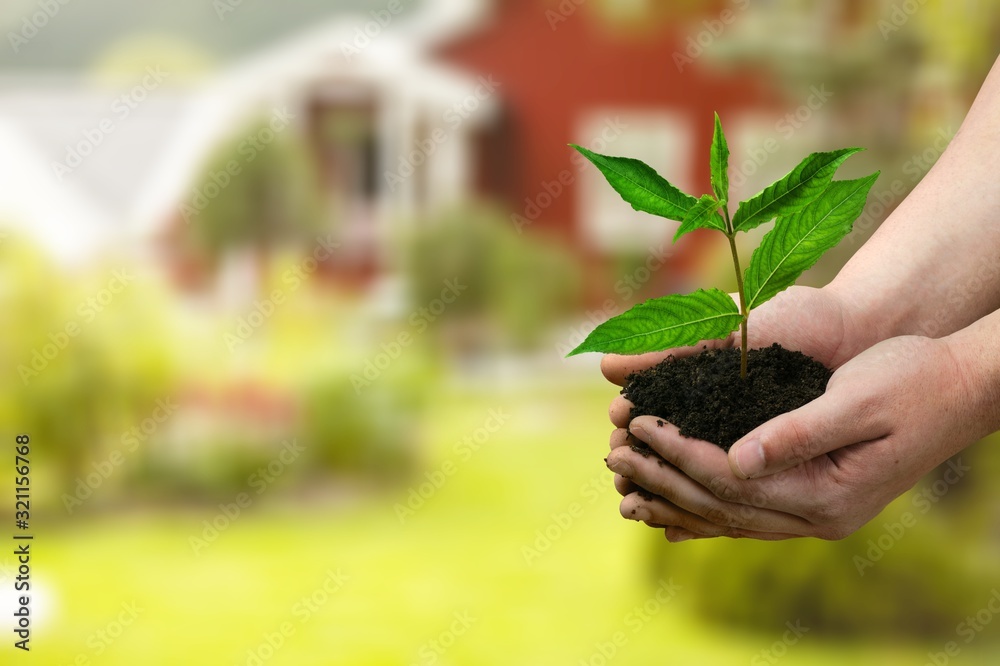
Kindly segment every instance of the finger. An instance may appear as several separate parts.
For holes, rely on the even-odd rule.
[[[815,492],[814,476],[797,470],[753,480],[740,479],[732,472],[726,453],[716,445],[682,436],[674,425],[649,416],[635,418],[630,425],[632,437],[645,443],[667,462],[722,501],[781,512],[796,516],[806,516],[803,512],[821,509],[822,498]]]
[[[610,439],[610,446],[611,450],[622,447],[627,447],[638,441],[626,430],[619,428],[612,432]],[[625,478],[619,474],[614,474],[614,485],[617,492],[624,496],[639,489],[631,480]],[[607,463],[607,458],[604,462]]]
[[[664,351],[632,356],[609,354],[604,355],[601,362],[601,371],[607,380],[619,386],[624,386],[626,382],[626,377],[630,374],[656,365],[670,356],[671,352]]]
[[[718,531],[709,535],[726,534],[735,529],[768,532],[810,534],[814,527],[806,520],[783,512],[742,503],[723,500],[670,464],[657,456],[645,457],[629,449],[618,448],[608,456],[608,468],[628,478],[635,484],[667,501],[673,506],[698,517],[705,522],[716,526]],[[725,468],[725,455],[719,450],[720,458],[719,465]],[[708,533],[703,530],[695,530],[703,534]]]
[[[625,496],[620,504],[620,513],[626,519],[653,523],[666,526],[675,526],[699,536],[721,536],[727,532],[727,528],[712,524],[698,516],[690,513],[661,498],[636,492]]]
[[[644,447],[645,445],[642,441],[638,439],[627,430],[623,428],[618,428],[611,433],[610,440],[610,450],[622,447],[631,447],[635,446]]]
[[[773,477],[763,480],[748,481],[735,476],[731,469],[725,452],[716,445],[680,435],[678,428],[674,425],[652,416],[640,416],[630,423],[630,435],[635,439],[646,444],[667,462],[722,501],[738,503],[785,512],[794,507],[801,508],[804,496],[810,496],[808,479]]]
[[[666,526],[664,529],[664,535],[666,539],[672,543],[678,543],[696,538],[702,538],[694,533],[679,527],[673,526]]]
[[[723,535],[730,538],[746,538],[767,541],[777,541],[798,538],[802,537],[798,535],[745,531],[739,531],[733,535]],[[672,543],[678,543],[693,539],[705,539],[710,537],[703,536],[695,534],[685,529],[674,526],[665,526],[664,533],[666,539]]]
[[[770,541],[782,540],[802,537],[796,534],[725,528],[705,521],[699,517],[683,510],[662,498],[651,496],[645,496],[641,493],[634,493],[625,497],[620,505],[621,515],[627,519],[641,521],[650,526],[663,528],[665,537],[676,544],[689,539],[697,539],[714,537],[747,538]]]
[[[669,357],[680,358],[693,355],[707,349],[723,348],[732,346],[733,337],[731,336],[725,339],[706,341],[690,347],[680,347],[665,351],[631,356],[611,354],[604,355],[601,362],[601,370],[607,380],[620,386],[624,386],[628,375],[656,365]]]
[[[609,417],[613,425],[619,428],[626,428],[631,418],[631,411],[634,406],[632,402],[621,396],[612,399],[609,409]]]
[[[620,495],[625,496],[640,489],[630,480],[619,474],[614,474],[614,485],[616,490]]]
[[[838,384],[832,381],[825,394],[802,407],[777,417],[758,427],[736,442],[730,449],[728,459],[733,473],[744,480],[772,475],[843,447],[879,438],[889,434],[889,427],[880,418],[876,399],[852,382]]]
[[[736,530],[734,533],[725,535],[725,537],[741,539],[752,539],[766,541],[777,541],[802,538],[806,535],[796,534],[789,534],[766,532],[760,532],[749,530]]]

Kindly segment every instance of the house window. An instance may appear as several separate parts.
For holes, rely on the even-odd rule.
[[[378,146],[374,132],[373,111],[370,107],[329,106],[319,111],[319,150],[327,187],[330,192],[348,201],[369,201],[377,195],[377,168],[376,161]]]
[[[369,96],[359,93],[338,98],[330,91],[325,95],[318,95],[311,108],[311,145],[318,159],[327,226],[338,234],[339,242],[354,249],[353,253],[343,254],[337,260],[341,265],[351,262],[362,264],[370,259],[375,247],[373,218],[379,190],[378,161],[380,146],[375,127],[376,108]]]
[[[598,152],[638,159],[646,163],[683,191],[691,191],[694,180],[692,172],[693,139],[691,120],[680,114],[658,111],[620,111],[612,109],[589,114],[580,120],[575,134],[577,143]],[[649,245],[671,238],[680,224],[636,211],[611,188],[597,169],[585,167],[580,174],[577,187],[578,209],[585,241],[599,251],[614,253],[645,251]]]
[[[736,203],[750,198],[792,170],[805,155],[822,149],[829,128],[823,117],[817,115],[807,123],[792,123],[788,118],[778,113],[749,112],[723,119],[731,154],[730,163],[730,209],[735,211]],[[750,232],[751,245],[755,244],[771,226],[763,226]]]

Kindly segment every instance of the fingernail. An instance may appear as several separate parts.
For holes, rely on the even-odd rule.
[[[759,440],[754,439],[746,442],[738,446],[733,454],[736,465],[738,469],[745,478],[752,478],[763,471],[765,462],[763,449]]]
[[[683,534],[674,537],[670,541],[673,543],[678,543],[686,541],[693,537],[689,534]]]
[[[650,438],[648,433],[640,424],[633,422],[629,426],[629,432],[636,437],[642,441],[648,444],[650,443]]]
[[[624,478],[629,479],[634,475],[634,470],[631,464],[627,460],[623,460],[619,457],[618,457],[610,461],[606,461],[608,468],[624,477]]]

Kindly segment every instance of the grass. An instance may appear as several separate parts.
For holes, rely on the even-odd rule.
[[[708,625],[691,614],[683,584],[692,574],[681,566],[669,576],[681,589],[664,604],[653,596],[659,587],[649,574],[659,533],[621,519],[603,460],[609,427],[604,414],[612,389],[589,386],[556,394],[478,395],[456,390],[440,399],[422,434],[429,446],[428,470],[440,470],[450,460],[455,473],[402,523],[393,506],[407,501],[407,487],[333,507],[293,505],[265,494],[197,557],[187,541],[217,512],[168,509],[86,518],[40,532],[35,541],[36,621],[31,660],[35,664],[151,666],[257,664],[395,666],[445,664],[503,665],[696,663],[701,664],[770,663],[759,654],[780,639],[785,627],[777,623],[772,634],[754,634]],[[806,635],[782,657],[782,664],[923,663],[928,647],[899,645],[848,645]],[[454,447],[484,423],[490,408],[503,409],[509,420],[466,460]],[[115,623],[125,604],[135,604],[139,615],[118,633]],[[27,658],[8,661],[9,641],[1,650],[3,663],[27,663]],[[971,652],[951,663],[979,663]],[[348,576],[339,590],[330,573]],[[524,547],[538,550],[527,562]],[[535,541],[548,530],[549,543]]]

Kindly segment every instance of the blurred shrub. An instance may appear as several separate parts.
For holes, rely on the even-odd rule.
[[[845,540],[834,542],[811,539],[796,539],[783,542],[717,541],[707,543],[696,553],[674,554],[667,560],[674,574],[679,565],[693,572],[691,595],[698,612],[709,621],[772,632],[788,621],[799,621],[817,634],[864,637],[953,638],[956,624],[990,596],[987,591],[1000,583],[1000,570],[993,566],[987,573],[971,565],[967,554],[978,546],[959,542],[949,520],[914,511],[908,494],[892,508]],[[908,509],[918,520],[908,528],[899,519]]]
[[[360,473],[390,478],[399,476],[409,471],[417,461],[419,429],[415,425],[415,416],[423,405],[429,382],[419,367],[400,358],[398,365],[366,387],[358,389],[344,376],[329,376],[305,388],[303,419],[303,439],[307,444],[309,467],[314,471],[341,473]]]
[[[0,387],[0,416],[19,430],[30,434],[37,443],[35,460],[58,469],[58,487],[51,491],[72,493],[78,478],[94,471],[93,465],[104,462],[112,451],[125,452],[122,441],[127,431],[152,413],[157,400],[169,397],[175,376],[167,323],[162,316],[163,293],[124,264],[106,265],[71,275],[62,271],[21,238],[10,237],[0,245],[0,308],[13,323],[0,340],[0,358],[13,373]]]
[[[486,208],[467,208],[423,223],[406,250],[413,309],[417,311],[440,298],[447,281],[455,281],[467,287],[442,315],[429,324],[434,328],[444,327],[452,348],[474,347],[527,349],[539,344],[552,326],[564,320],[579,309],[582,289],[582,267],[570,250],[556,241],[529,234],[519,235],[505,216]]]
[[[130,496],[159,501],[208,502],[230,501],[241,492],[255,496],[263,483],[267,489],[275,485],[283,486],[296,482],[296,462],[286,468],[282,463],[281,473],[273,476],[266,472],[270,464],[278,464],[279,443],[265,437],[250,439],[229,435],[215,438],[195,447],[191,455],[181,457],[165,452],[162,443],[153,444],[150,452],[135,465],[128,467],[127,486]]]

